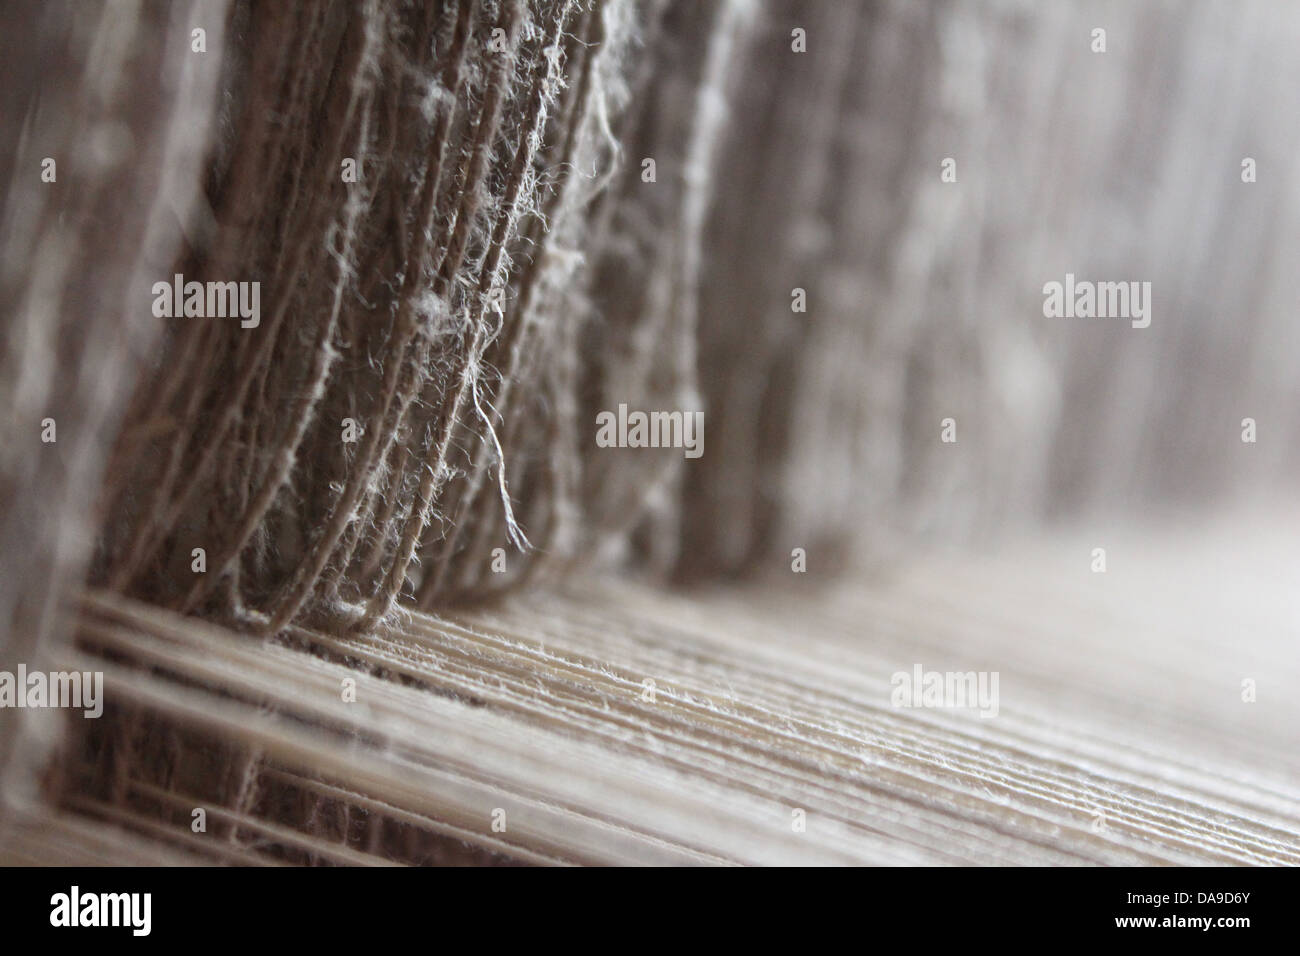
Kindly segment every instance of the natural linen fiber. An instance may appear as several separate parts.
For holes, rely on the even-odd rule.
[[[1293,744],[1300,706],[1286,691],[1300,675],[1290,636],[1270,629],[1273,570],[1300,571],[1290,536],[1275,530],[1256,539],[1256,564],[1223,572],[1213,556],[1238,534],[1277,517],[1243,513],[1197,535],[1170,540],[1167,527],[1114,538],[1114,546],[1160,574],[1079,575],[1073,541],[1027,542],[975,560],[951,554],[910,562],[889,577],[861,574],[797,600],[782,592],[677,596],[623,582],[587,582],[454,616],[413,614],[402,628],[349,639],[296,627],[286,642],[260,643],[103,592],[86,597],[78,666],[105,669],[111,710],[99,721],[77,721],[60,782],[66,809],[37,814],[9,835],[11,860],[261,863],[625,863],[1145,865],[1300,864],[1300,754]],[[999,716],[892,707],[890,676],[918,660],[928,668],[1001,669]],[[1152,588],[1188,595],[1178,615],[1139,612]],[[1224,671],[1260,675],[1261,701],[1243,707]],[[357,681],[357,703],[341,706],[339,688],[346,677]],[[207,808],[207,833],[191,832],[194,808]],[[109,824],[84,837],[86,816]],[[1060,614],[1045,617],[1044,594]],[[1190,631],[1218,638],[1187,642]]]
[[[1294,92],[1300,15],[1264,4],[797,3],[792,0],[388,0],[93,4],[13,3],[0,12],[2,233],[0,382],[6,401],[0,461],[0,665],[104,671],[105,716],[0,710],[0,862],[89,863],[1300,863],[1295,630],[1287,621],[1286,483],[1297,463],[1296,229]],[[1041,284],[1070,272],[1154,280],[1158,317],[1149,330],[1042,321]],[[998,717],[894,706],[890,678],[915,666],[1001,673]],[[595,415],[619,407],[705,412],[704,454],[595,446]],[[185,281],[260,283],[260,321],[152,315],[152,286]],[[1271,503],[1202,521],[1227,490]],[[1259,415],[1273,440],[1242,446],[1236,422]],[[1174,503],[1199,510],[1195,533],[1151,510]],[[1100,538],[1120,561],[1093,577],[1086,558]],[[1088,49],[1088,32],[1104,19],[1113,44],[1102,60]],[[1269,172],[1247,188],[1237,175],[1244,154]],[[1241,679],[1260,681],[1259,703],[1242,703]],[[953,416],[959,441],[940,443],[939,422]],[[940,182],[943,158],[957,157],[957,183]]]

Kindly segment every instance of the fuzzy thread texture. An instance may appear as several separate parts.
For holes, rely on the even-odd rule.
[[[399,594],[426,605],[505,585],[487,578],[493,548],[510,548],[516,577],[528,554],[554,551],[557,454],[549,454],[558,394],[574,383],[552,372],[557,348],[575,348],[569,287],[582,248],[565,248],[616,157],[607,124],[633,19],[626,5],[478,0],[421,6],[375,1],[354,5],[238,6],[228,58],[240,80],[223,111],[223,139],[212,176],[212,231],[177,267],[188,279],[261,281],[264,319],[252,330],[208,320],[172,323],[154,375],[138,391],[109,467],[108,524],[95,577],[113,588],[187,612],[199,610],[276,631],[302,617],[365,629],[387,614]],[[209,570],[196,576],[189,567],[193,547],[204,546]]]

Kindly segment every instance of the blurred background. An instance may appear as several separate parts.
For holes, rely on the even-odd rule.
[[[702,564],[740,565],[770,537],[779,552],[793,536],[872,547],[873,530],[894,525],[915,540],[948,539],[1084,514],[1143,518],[1179,508],[1189,519],[1226,502],[1293,490],[1297,463],[1297,223],[1300,219],[1295,110],[1300,67],[1293,54],[1300,18],[1288,3],[958,3],[769,4],[761,9],[735,88],[735,118],[719,151],[715,207],[704,241],[707,277],[701,284],[701,363],[715,453],[691,472],[691,553]],[[1043,286],[1069,273],[1081,280],[1151,282],[1154,311],[1149,329],[1113,319],[1044,318]],[[815,38],[804,55],[787,56],[795,24]],[[807,314],[791,313],[794,287],[807,289]],[[940,421],[955,419],[957,443],[939,442]],[[1256,421],[1258,441],[1242,443],[1244,418]],[[951,158],[956,182],[941,181],[941,163]],[[1254,181],[1243,182],[1243,161],[1251,160]]]

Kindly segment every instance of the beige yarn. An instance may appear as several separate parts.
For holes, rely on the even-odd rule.
[[[1239,679],[1291,674],[1276,527],[1297,467],[1296,160],[1299,14],[1265,2],[1033,5],[1014,0],[803,4],[794,0],[392,0],[81,4],[9,4],[0,16],[0,242],[0,438],[0,666],[103,668],[112,693],[102,724],[47,712],[0,712],[0,859],[37,861],[724,863],[1297,863],[1293,707],[1276,699],[1242,716]],[[888,710],[888,676],[926,651],[929,664],[1002,669],[1024,694],[994,725]],[[1156,314],[1150,329],[1043,317],[1042,285],[1067,274],[1152,281]],[[618,407],[704,412],[705,455],[594,445],[596,415]],[[153,315],[153,286],[179,275],[192,282],[260,282],[260,320]],[[1113,596],[1067,569],[1136,528]],[[1229,591],[1199,573],[1217,561],[1242,569],[1251,635],[1230,634]],[[1203,527],[1231,498],[1265,502],[1238,526]],[[1201,535],[1189,544],[1158,515],[1181,507]],[[186,829],[195,805],[211,809],[216,841]],[[792,836],[790,807],[818,813],[821,827]],[[346,678],[371,695],[353,711],[338,696]],[[1145,716],[1161,735],[1147,746],[1126,729]],[[503,799],[513,826],[504,837],[488,823]],[[1104,19],[1110,50],[1090,50],[1089,32]],[[1006,537],[1018,540],[989,574],[985,562]],[[1261,423],[1258,444],[1238,439],[1245,418]],[[1171,689],[1147,698],[1136,673]],[[640,698],[653,680],[670,706]]]

